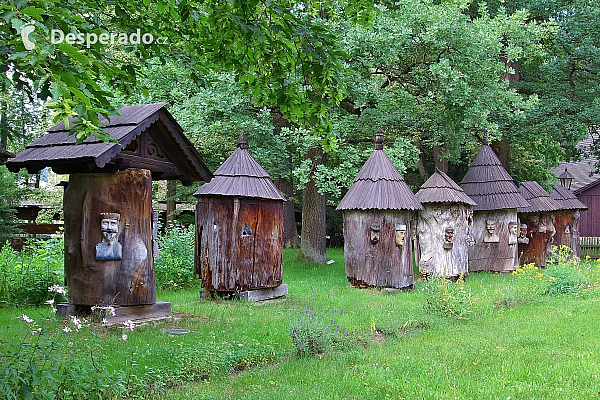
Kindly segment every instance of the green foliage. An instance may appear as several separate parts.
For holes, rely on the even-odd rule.
[[[290,320],[290,335],[293,343],[296,348],[296,354],[300,356],[312,356],[325,353],[333,345],[336,335],[339,335],[340,329],[340,325],[335,323],[335,316],[343,314],[344,310],[332,310],[319,306],[316,310],[314,305],[308,303],[300,310],[296,310],[295,314]],[[347,335],[348,331],[343,334]]]
[[[193,286],[195,282],[193,275],[194,257],[194,239],[195,229],[194,225],[184,226],[176,224],[172,224],[166,232],[158,236],[159,257],[155,259],[155,271],[157,288],[164,290],[169,290],[187,288]]]
[[[27,191],[18,184],[19,176],[9,172],[6,167],[2,165],[0,168],[0,191],[2,194],[2,200],[0,203],[0,243],[4,243],[12,233],[17,232],[16,207],[19,203],[19,201]]]
[[[425,309],[427,312],[455,318],[461,320],[469,319],[474,302],[471,292],[465,288],[464,276],[462,276],[454,283],[448,279],[442,277],[432,276],[424,287],[425,295]]]
[[[562,263],[560,264],[553,264],[544,270],[543,274],[545,278],[544,283],[543,293],[548,295],[571,294],[575,293],[583,289],[587,285],[588,281],[587,277],[579,268],[579,266],[571,263]]]
[[[48,400],[63,399],[95,399],[102,400],[110,398],[117,398],[125,392],[125,374],[119,371],[112,371],[107,364],[103,348],[97,344],[85,346],[83,350],[72,349],[65,351],[63,347],[66,343],[59,343],[46,335],[43,330],[34,335],[34,340],[30,342],[25,341],[20,343],[14,342],[0,341],[0,393],[4,399]]]
[[[14,250],[6,243],[0,251],[0,302],[13,305],[41,305],[47,300],[56,299],[56,294],[48,291],[49,286],[64,284],[64,257],[63,253],[64,243],[63,238],[57,238],[44,241],[30,240],[20,253]]]
[[[0,62],[0,72],[11,71],[11,78],[4,76],[7,86],[22,90],[43,100],[52,99],[46,105],[55,112],[54,121],[62,120],[73,129],[79,141],[92,134],[104,140],[113,140],[102,131],[97,112],[106,116],[115,113],[113,89],[119,88],[128,95],[137,81],[137,67],[156,57],[164,61],[168,59],[192,64],[191,78],[200,82],[210,68],[233,71],[237,80],[259,106],[277,104],[289,119],[325,132],[330,128],[326,116],[326,106],[340,100],[343,90],[341,55],[335,47],[335,38],[325,28],[325,19],[336,15],[351,16],[354,21],[368,22],[373,2],[366,0],[310,3],[298,8],[295,2],[281,0],[264,2],[230,1],[226,2],[165,0],[158,2],[145,1],[142,13],[138,1],[106,2],[71,1],[67,6],[56,0],[17,1],[1,6],[0,37],[4,46]],[[141,30],[141,34],[151,34],[155,40],[150,44],[116,43],[108,45],[100,40],[86,43],[53,43],[50,32],[59,28],[64,34],[105,36],[112,39],[111,34],[128,34]],[[69,117],[79,117],[77,125],[69,124]],[[22,35],[34,45],[26,49]]]

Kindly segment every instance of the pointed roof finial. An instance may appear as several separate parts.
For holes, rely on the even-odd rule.
[[[248,143],[246,139],[243,131],[241,131],[240,135],[237,142],[237,147],[241,149],[247,149],[249,148]]]
[[[383,150],[383,132],[381,128],[379,128],[376,135],[375,142],[375,150]]]

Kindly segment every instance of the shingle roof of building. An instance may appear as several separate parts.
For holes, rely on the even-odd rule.
[[[550,197],[558,203],[563,210],[586,210],[589,208],[580,201],[577,198],[571,191],[560,185],[556,185],[550,195]]]
[[[595,165],[598,161],[594,154],[593,149],[600,140],[600,133],[598,129],[592,127],[589,131],[588,136],[577,144],[577,148],[582,152],[582,160],[575,162],[563,162],[558,166],[549,170],[557,175],[563,174],[566,168],[573,178],[570,189],[576,194],[594,186],[600,182],[600,173],[595,173]]]
[[[422,203],[462,203],[474,206],[477,204],[464,192],[465,191],[446,174],[442,171],[436,168],[436,170],[432,176],[422,185],[419,191],[415,195],[418,201]]]
[[[248,144],[242,131],[238,140],[237,148],[231,155],[214,173],[214,177],[210,182],[203,185],[193,194],[196,196],[226,196],[260,198],[285,201],[285,197],[279,191],[270,179],[269,175],[259,163],[252,157],[248,151]]]
[[[474,160],[471,166],[460,185],[467,195],[477,203],[473,210],[489,210],[512,209],[529,206],[528,202],[522,197],[512,178],[503,166],[491,147],[485,143]]]
[[[15,155],[12,153],[4,149],[1,149],[0,147],[0,165],[2,165],[10,158],[14,157]]]
[[[385,210],[422,210],[421,205],[405,182],[403,177],[383,150],[383,135],[379,130],[376,137],[376,145],[374,150],[354,179],[353,184],[336,209],[341,210],[359,209],[364,210],[370,209]]]
[[[549,193],[545,190],[535,181],[523,181],[519,188],[521,195],[531,204],[527,207],[522,207],[518,208],[518,212],[523,213],[548,212],[557,211],[562,209],[559,203],[552,199]]]
[[[74,134],[66,128],[63,120],[50,129],[46,134],[30,144],[14,158],[7,162],[8,169],[15,172],[22,168],[26,168],[32,173],[47,167],[68,170],[63,173],[96,171],[115,161],[115,157],[121,153],[129,144],[146,131],[151,132],[159,139],[158,143],[167,146],[166,157],[178,169],[183,181],[187,183],[202,180],[208,181],[212,176],[197,150],[184,134],[183,130],[165,107],[165,103],[155,103],[121,107],[119,111],[121,115],[111,117],[109,121],[100,115],[102,127],[106,133],[116,139],[118,143],[104,141],[92,135],[78,145]]]

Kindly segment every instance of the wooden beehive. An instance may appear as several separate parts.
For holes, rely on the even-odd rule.
[[[195,272],[202,280],[202,286],[210,292],[237,292],[278,287],[282,282],[283,204],[285,199],[269,178],[268,174],[248,152],[248,144],[242,132],[239,139],[236,150],[215,172],[212,181],[204,185],[194,194],[198,199],[196,211],[196,241]]]
[[[65,280],[69,290],[69,300],[71,306],[131,306],[150,305],[156,303],[154,259],[157,255],[154,237],[155,232],[152,205],[152,179],[179,180],[187,185],[200,180],[210,180],[212,176],[198,153],[163,103],[122,107],[119,115],[108,120],[101,118],[104,130],[118,142],[104,142],[92,136],[78,144],[75,138],[62,122],[50,129],[48,133],[32,143],[7,164],[13,172],[25,167],[32,173],[48,166],[58,173],[71,175],[64,194],[65,242]],[[103,216],[115,221],[118,231],[109,245],[102,231]]]
[[[346,273],[348,279],[353,286],[366,287],[408,288],[414,284],[413,261],[413,238],[416,233],[416,212],[422,208],[398,171],[383,150],[383,134],[377,131],[375,150],[371,155],[355,178],[352,186],[336,208],[343,211],[344,252]]]
[[[416,194],[416,198],[423,205],[423,210],[419,212],[419,219],[417,228],[419,260],[418,266],[421,273],[453,278],[468,273],[468,247],[474,243],[471,232],[473,220],[473,214],[472,209],[476,204],[450,177],[437,168],[435,173],[424,183]]]
[[[514,227],[518,223],[517,216],[517,208],[526,207],[530,204],[522,197],[511,177],[503,166],[491,147],[485,143],[474,160],[469,170],[461,182],[460,186],[471,199],[477,203],[473,210],[473,222],[472,233],[475,244],[469,248],[469,271],[488,271],[505,272],[514,270],[518,263],[518,254],[517,237],[514,233]]]
[[[587,206],[577,199],[577,197],[569,190],[562,186],[557,185],[549,196],[559,204],[560,209],[553,213],[555,220],[554,224],[556,232],[554,238],[554,244],[558,246],[566,246],[572,249],[574,256],[581,257],[579,220],[580,220],[580,212],[587,210]]]
[[[518,210],[518,216],[520,220],[520,226],[527,229],[527,240],[519,244],[519,260],[521,264],[533,263],[540,267],[546,266],[547,260],[551,252],[551,248],[555,234],[554,217],[554,212],[560,209],[560,205],[550,197],[549,193],[544,190],[537,182],[531,181],[526,181],[521,183],[519,189],[523,197],[531,204],[527,207],[520,207]]]

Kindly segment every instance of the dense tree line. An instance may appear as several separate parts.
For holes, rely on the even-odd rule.
[[[143,12],[136,2],[72,1],[67,12],[61,1],[14,1],[0,8],[0,65],[5,93],[24,93],[41,99],[54,113],[54,121],[76,115],[81,121],[73,130],[80,139],[92,134],[103,137],[96,113],[111,114],[119,105],[164,100],[213,170],[231,153],[240,130],[246,131],[253,153],[289,198],[304,205],[302,254],[314,260],[325,261],[324,206],[337,203],[372,149],[372,138],[378,127],[385,131],[387,152],[415,190],[437,166],[459,181],[482,142],[491,142],[516,180],[551,181],[548,169],[563,160],[578,156],[574,145],[586,135],[588,127],[598,124],[598,82],[600,6],[590,0],[525,0],[501,2],[410,0],[402,2],[344,2],[228,1],[145,1]],[[50,43],[45,35],[52,29],[74,32],[129,32],[139,27],[167,43],[134,46],[92,44],[89,48]],[[28,37],[36,44],[34,50],[26,50],[20,34],[28,24],[36,27]],[[292,232],[294,207],[288,204],[288,232]],[[2,124],[3,136],[15,137],[9,125]],[[293,234],[286,239],[293,246]]]

